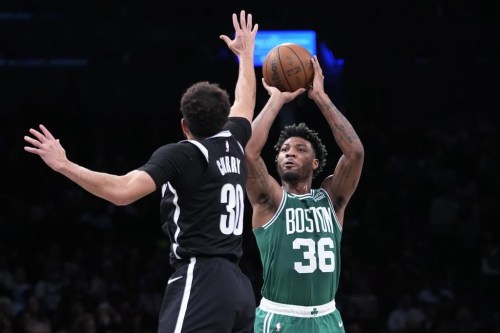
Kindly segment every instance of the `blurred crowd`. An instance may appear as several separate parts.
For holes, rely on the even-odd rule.
[[[358,131],[364,139],[367,155],[364,175],[346,217],[342,248],[341,284],[336,300],[349,333],[484,333],[500,332],[500,266],[499,211],[497,207],[498,162],[491,149],[499,139],[496,129],[484,114],[464,118],[455,114],[442,120],[452,126],[429,125],[421,134],[418,127],[399,122],[385,129],[371,120],[358,126]],[[5,333],[144,333],[155,332],[158,313],[167,279],[171,271],[168,262],[168,239],[161,233],[159,219],[159,196],[152,195],[131,206],[116,207],[85,192],[22,151],[21,139],[23,122],[14,121],[3,132],[0,142],[3,156],[8,156],[8,175],[3,184],[9,184],[2,193],[2,207],[0,217],[0,332]],[[78,144],[66,141],[75,152],[84,147],[78,158],[101,170],[120,168],[126,170],[148,157],[144,147],[153,146],[155,131],[150,129],[139,134],[143,147],[128,145],[128,150],[118,148],[129,141],[113,142],[110,124],[106,124]],[[247,227],[244,240],[245,252],[241,265],[254,284],[256,300],[260,300],[261,265],[249,223],[250,212],[247,208]],[[268,152],[271,164],[273,152]]]
[[[202,43],[192,48],[201,37],[182,27],[173,16],[217,14],[212,27],[200,39],[214,40],[227,29],[227,13],[212,10],[214,5],[225,9],[230,1],[205,2],[201,8],[193,1],[181,2],[179,15],[170,13],[171,2],[128,2],[116,7],[110,3],[73,1],[70,12],[63,3],[30,1],[27,7],[37,7],[17,15],[21,3],[8,0],[0,20],[6,34],[0,46],[0,98],[0,186],[0,333],[155,333],[163,293],[171,270],[168,263],[169,242],[161,232],[159,217],[159,194],[151,195],[130,206],[116,207],[87,193],[46,167],[38,157],[23,153],[23,137],[29,128],[44,122],[61,141],[73,160],[93,169],[121,173],[142,165],[157,146],[181,138],[177,98],[184,87],[196,80],[210,78],[228,89],[234,72],[216,48]],[[366,157],[361,182],[347,209],[343,233],[340,289],[335,297],[348,333],[500,333],[500,211],[498,204],[500,181],[498,150],[499,133],[494,114],[498,112],[496,76],[491,73],[498,68],[497,43],[493,43],[498,6],[490,2],[416,3],[409,8],[396,1],[381,2],[337,3],[333,13],[311,4],[299,19],[290,8],[273,8],[278,13],[258,20],[263,28],[283,28],[293,20],[296,29],[313,23],[347,59],[343,84],[335,86],[334,100],[349,119],[365,144]],[[240,264],[253,283],[257,302],[260,298],[261,272],[260,259],[250,227],[250,207],[247,203],[243,259]],[[60,55],[88,59],[87,68],[11,68],[7,60]],[[300,99],[277,125],[293,120],[305,121],[325,138],[328,129],[306,109],[311,106]],[[324,141],[329,149],[330,171],[338,156],[334,144]],[[271,170],[274,159],[273,142],[264,154]],[[333,79],[327,69],[326,81]],[[260,11],[267,13],[268,3]]]

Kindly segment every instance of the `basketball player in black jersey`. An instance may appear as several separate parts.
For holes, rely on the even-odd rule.
[[[176,333],[199,332],[207,333],[252,332],[255,313],[255,298],[251,283],[239,268],[238,263],[242,255],[242,236],[244,209],[244,190],[247,174],[244,153],[244,149],[251,135],[251,123],[254,112],[256,93],[256,82],[253,58],[255,39],[259,25],[252,25],[252,15],[242,10],[239,17],[234,13],[232,17],[235,33],[234,40],[225,35],[219,36],[239,59],[239,74],[235,89],[235,100],[231,106],[228,93],[216,84],[207,82],[198,82],[187,89],[181,98],[180,107],[182,114],[181,126],[186,140],[165,145],[156,150],[144,165],[124,175],[116,175],[93,171],[69,160],[60,142],[41,124],[39,130],[31,129],[25,139],[30,145],[24,148],[27,152],[39,155],[49,167],[65,176],[89,192],[116,205],[127,205],[157,190],[161,191],[161,227],[171,240],[170,263],[176,269],[168,281],[159,317],[158,333]]]

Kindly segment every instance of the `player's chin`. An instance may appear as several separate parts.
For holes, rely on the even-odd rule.
[[[290,182],[295,181],[300,179],[300,174],[293,170],[287,169],[282,169],[280,172],[281,179],[284,181]]]

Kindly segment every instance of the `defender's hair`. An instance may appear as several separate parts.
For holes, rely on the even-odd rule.
[[[180,104],[180,110],[186,122],[187,126],[193,135],[202,138],[212,136],[222,130],[227,121],[231,106],[228,93],[216,83],[210,83],[206,81],[202,81],[194,84],[188,88],[182,96]]]

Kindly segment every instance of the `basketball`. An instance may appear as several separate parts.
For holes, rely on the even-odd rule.
[[[270,50],[264,59],[262,69],[262,73],[265,80],[268,85],[278,88],[281,92],[292,92],[300,88],[308,89],[312,83],[314,75],[314,69],[311,60],[312,56],[306,48],[298,44],[292,43],[285,43],[276,46]]]

